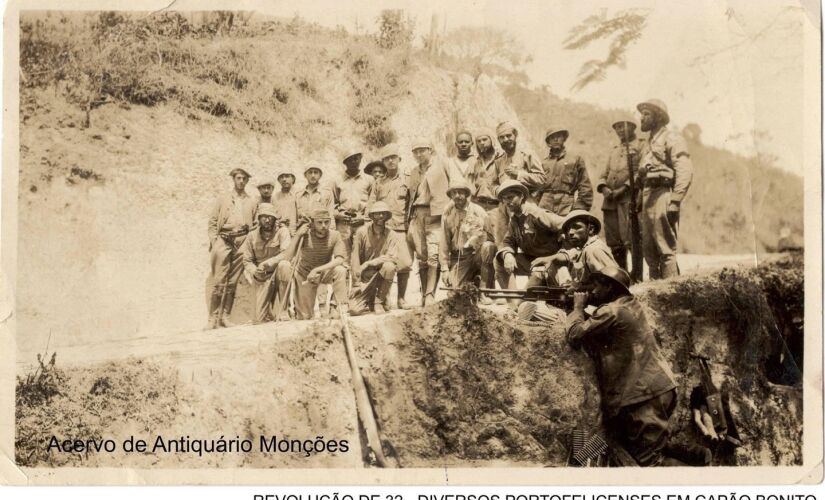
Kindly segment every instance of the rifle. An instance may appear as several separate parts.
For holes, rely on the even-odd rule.
[[[642,238],[637,209],[636,204],[638,193],[636,185],[636,173],[627,136],[628,135],[627,124],[623,123],[624,135],[623,140],[625,147],[627,166],[628,166],[631,197],[629,209],[631,232],[631,253],[632,257],[631,278],[634,283],[642,281],[643,259]]]
[[[572,310],[573,302],[573,297],[572,292],[575,291],[573,287],[560,287],[534,286],[526,289],[510,289],[478,288],[479,292],[491,299],[496,299],[500,298],[509,299],[518,299],[526,301],[542,301],[550,305],[557,307],[566,311]],[[455,291],[462,290],[462,288],[450,287],[441,289]]]
[[[701,384],[700,386],[705,404],[713,423],[714,430],[720,438],[734,446],[740,446],[742,442],[737,431],[727,402],[728,396],[720,391],[713,382],[709,367],[709,357],[694,353],[690,353],[690,357],[698,360],[700,370]]]

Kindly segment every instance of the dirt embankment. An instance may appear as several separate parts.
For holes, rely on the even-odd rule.
[[[209,367],[185,377],[173,369],[176,357],[66,371],[59,393],[39,400],[18,400],[18,457],[20,463],[145,466],[359,467],[365,465],[348,366],[337,322],[317,322],[301,337],[236,353],[228,346],[224,359],[211,357]],[[561,324],[550,328],[517,326],[512,317],[476,307],[459,297],[418,310],[383,316],[370,323],[362,318],[352,328],[362,371],[367,381],[388,454],[403,467],[518,465],[523,466],[566,465],[572,430],[600,431],[599,393],[592,364],[586,355],[567,346]],[[800,385],[803,275],[800,258],[790,258],[750,271],[730,271],[645,285],[636,291],[649,308],[656,335],[679,383],[679,406],[672,421],[675,441],[699,441],[688,406],[690,391],[700,383],[698,365],[689,355],[693,351],[710,357],[714,382],[729,393],[731,410],[744,445],[734,450],[716,450],[716,465],[793,465],[801,463],[802,390]],[[316,454],[263,453],[211,455],[201,458],[190,454],[96,455],[58,459],[33,450],[52,434],[122,437],[135,431],[168,437],[187,436],[206,438],[271,435],[349,440],[350,453]],[[61,427],[60,422],[81,422],[81,426]]]

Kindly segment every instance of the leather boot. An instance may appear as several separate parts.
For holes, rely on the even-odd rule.
[[[428,274],[429,266],[419,266],[419,278],[421,286],[422,306],[426,305],[425,302],[425,298],[428,287]]]
[[[209,310],[209,318],[208,323],[206,329],[215,329],[220,327],[218,320],[219,312],[221,304],[221,294],[222,296],[221,288],[215,287],[212,292],[210,299]]]
[[[435,302],[434,296],[438,287],[439,279],[439,266],[429,266],[427,270],[427,285],[426,292],[422,301],[424,306]]]
[[[374,312],[377,314],[382,314],[389,310],[388,303],[388,297],[392,281],[378,277],[379,281],[374,304]]]
[[[403,273],[397,274],[397,305],[398,309],[406,309],[407,305],[405,300],[405,296],[410,274],[407,272]]]
[[[625,270],[628,270],[627,263],[627,249],[623,247],[612,247],[611,252],[615,260],[620,267]]]
[[[220,317],[220,326],[227,328],[230,328],[236,325],[228,320],[230,315],[233,307],[235,292],[235,287],[227,288],[225,295],[223,311]]]

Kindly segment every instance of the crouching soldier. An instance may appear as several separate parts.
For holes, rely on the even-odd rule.
[[[292,260],[297,255],[296,264],[283,265],[295,280],[297,319],[313,319],[318,284],[332,284],[333,294],[342,312],[347,313],[347,271],[344,265],[347,249],[339,232],[330,229],[331,217],[328,210],[320,209],[312,213],[310,223],[302,225],[297,231],[287,251],[283,253],[282,261]]]
[[[666,463],[664,454],[669,438],[669,420],[677,406],[676,385],[670,368],[661,354],[652,329],[648,323],[642,304],[629,292],[630,278],[625,271],[615,266],[609,266],[592,273],[594,287],[591,292],[575,292],[574,297],[574,308],[567,318],[566,337],[573,348],[584,347],[595,363],[600,388],[604,422],[612,447],[620,452],[626,451],[639,466],[652,466]],[[589,318],[584,311],[588,303],[598,307]]]
[[[395,232],[387,228],[387,221],[393,216],[390,207],[381,200],[372,204],[368,212],[371,222],[360,228],[355,233],[351,258],[351,265],[353,284],[350,296],[350,315],[356,316],[367,313],[373,309],[377,313],[384,313],[388,308],[387,298],[397,270],[397,264],[400,241]]]
[[[285,304],[286,291],[291,275],[288,262],[283,260],[281,254],[290,244],[289,228],[285,225],[277,225],[277,217],[274,206],[268,203],[261,203],[258,207],[258,229],[248,235],[242,247],[243,266],[246,278],[255,290],[256,301],[254,322],[257,324],[278,319],[282,311],[281,306]]]
[[[439,259],[441,268],[449,271],[442,273],[442,281],[445,287],[459,288],[479,277],[483,286],[490,288],[494,287],[493,261],[496,248],[487,212],[479,206],[469,201],[472,192],[470,186],[460,178],[450,183],[447,193],[453,203],[445,208],[442,218],[440,243],[439,244]],[[483,296],[480,303],[487,304],[492,302],[489,298]]]

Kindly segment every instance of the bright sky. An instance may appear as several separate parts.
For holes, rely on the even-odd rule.
[[[277,2],[261,10],[272,15],[291,16],[297,13],[303,18],[328,26],[342,25],[351,31],[357,23],[370,32],[376,29],[375,20],[382,8],[403,8],[415,16],[418,36],[428,31],[432,13],[446,18],[448,30],[461,25],[492,26],[508,30],[518,37],[533,55],[534,61],[527,69],[533,85],[545,84],[562,97],[635,112],[635,104],[650,97],[660,98],[668,104],[673,125],[680,127],[693,121],[702,127],[704,142],[747,154],[758,152],[776,155],[782,168],[802,175],[803,52],[802,23],[818,22],[818,11],[809,15],[798,3],[776,0],[759,2],[739,0],[634,0],[620,4],[614,0],[590,0],[586,2],[509,0],[505,2],[460,0],[447,3],[429,0],[376,2],[365,0],[334,3],[320,0],[307,0],[300,4]],[[629,49],[626,68],[613,68],[605,81],[594,83],[578,93],[570,90],[583,61],[606,56],[608,44],[603,42],[585,51],[567,51],[561,46],[570,28],[588,16],[607,8],[607,14],[629,7],[650,9],[647,27],[641,39]],[[737,45],[699,65],[694,59],[732,45]],[[754,130],[768,132],[770,138],[754,140]],[[750,42],[748,37],[761,32],[761,36]]]

